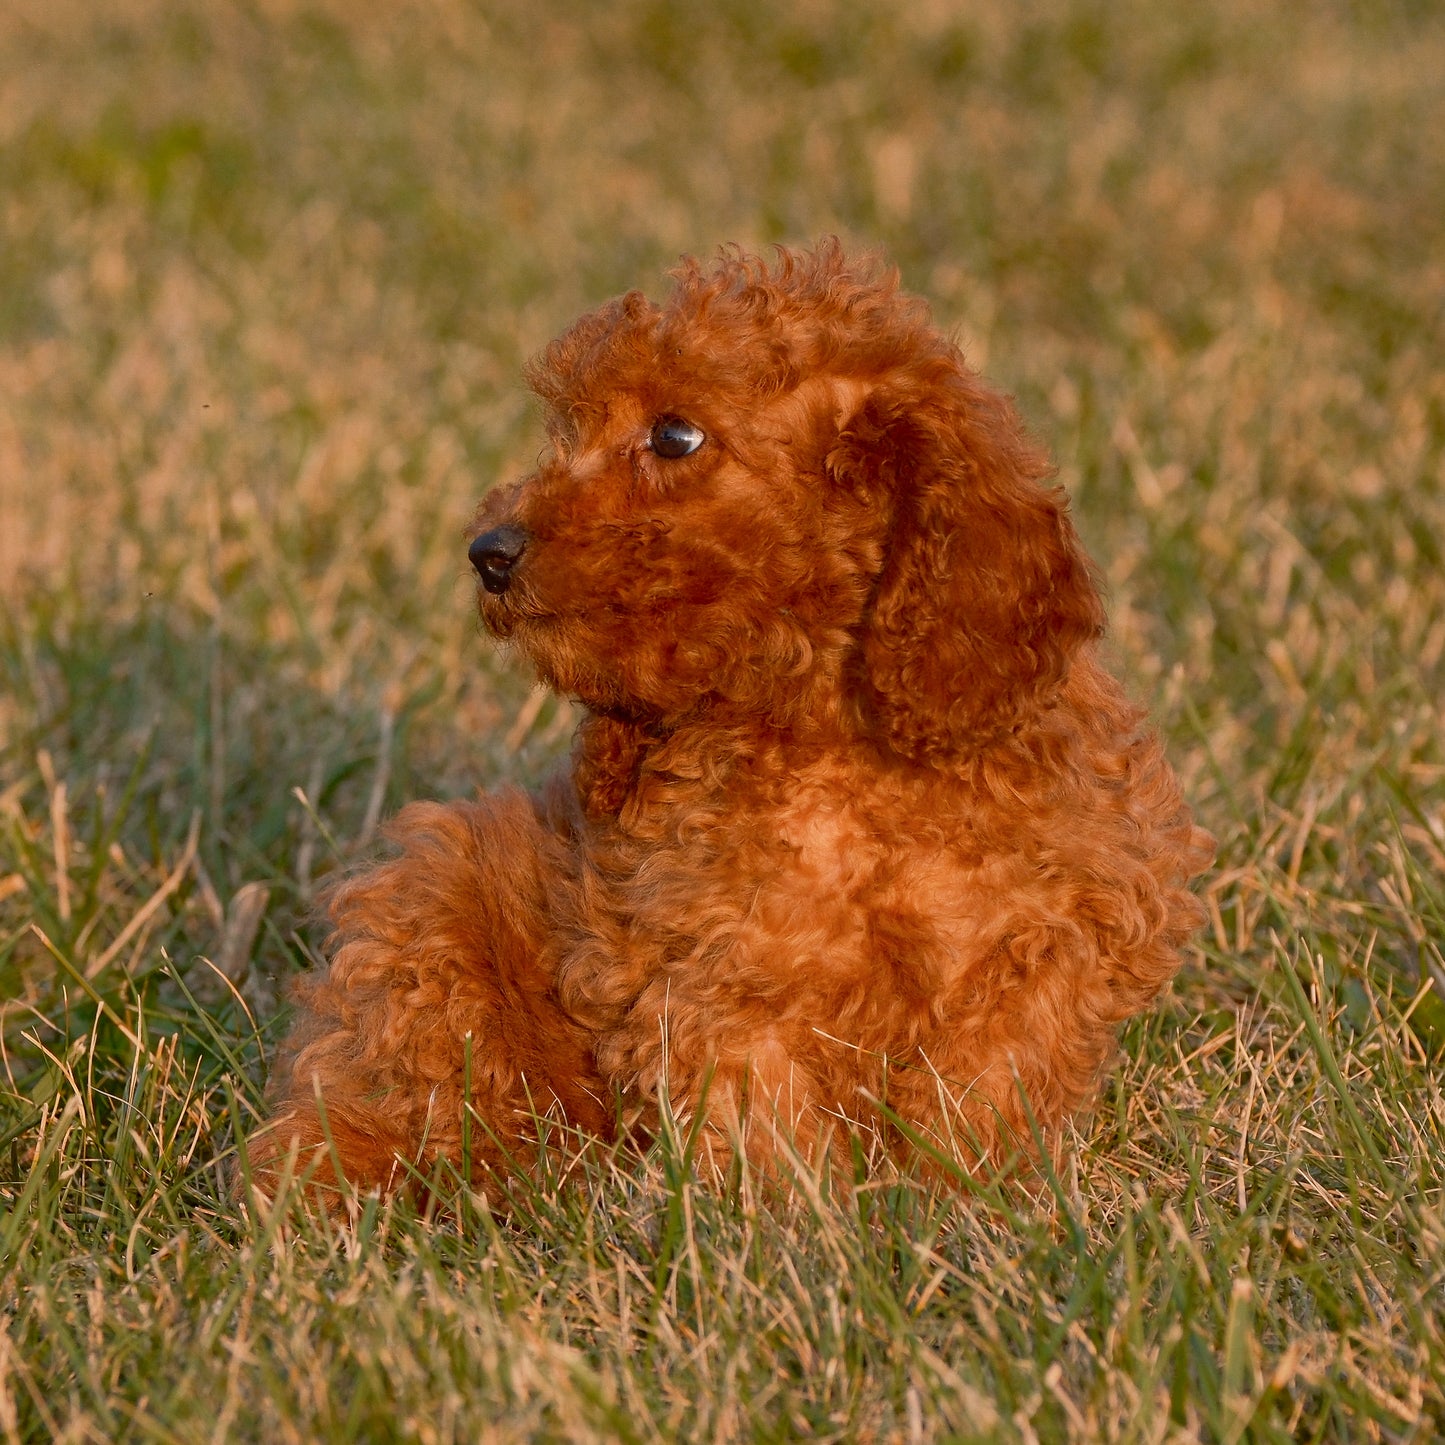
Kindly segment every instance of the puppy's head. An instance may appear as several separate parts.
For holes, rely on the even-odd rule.
[[[585,317],[537,358],[528,379],[548,408],[549,447],[534,474],[490,494],[478,512],[471,549],[485,624],[529,656],[544,681],[601,711],[662,725],[720,708],[787,721],[828,704],[884,744],[921,762],[1008,727],[1022,705],[1061,680],[1071,651],[1101,627],[1100,606],[1059,497],[1038,485],[1047,468],[1024,441],[1008,404],[984,387],[889,272],[871,259],[851,263],[832,241],[807,254],[782,252],[774,265],[731,251],[710,268],[685,262],[669,299],[659,307],[634,292]]]

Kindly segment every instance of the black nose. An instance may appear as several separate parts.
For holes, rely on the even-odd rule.
[[[503,526],[482,534],[471,543],[468,555],[471,563],[478,573],[483,587],[491,594],[500,595],[508,589],[512,570],[525,551],[529,539],[527,531],[515,526]]]

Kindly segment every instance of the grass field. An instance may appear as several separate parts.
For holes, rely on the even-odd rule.
[[[1445,718],[1445,10],[1424,0],[1200,0],[913,0],[554,0],[6,0],[0,12],[0,1430],[3,1440],[1435,1440],[1445,1433]],[[1170,999],[1126,1032],[1121,1068],[1051,1187],[947,1196],[898,1178],[799,1184],[789,1200],[696,1188],[677,1141],[580,1168],[560,1146],[503,1222],[468,1205],[442,1226],[373,1204],[354,1231],[246,1218],[224,1194],[236,1131],[257,1112],[285,979],[314,957],[313,884],[368,847],[378,818],[405,800],[537,775],[565,749],[573,715],[492,654],[475,625],[461,535],[480,492],[528,465],[540,441],[520,362],[580,310],[720,241],[804,241],[828,231],[883,246],[1051,446],[1110,590],[1115,661],[1154,713],[1221,857],[1203,887],[1211,920]]]

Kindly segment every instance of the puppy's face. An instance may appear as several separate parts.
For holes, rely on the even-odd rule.
[[[634,292],[584,318],[539,357],[528,378],[549,409],[550,447],[534,475],[490,495],[477,515],[472,552],[486,625],[528,655],[547,684],[627,721],[656,723],[719,710],[791,723],[805,714],[857,730],[918,765],[941,764],[1007,735],[1056,697],[1077,652],[1101,633],[1104,612],[1061,494],[1047,488],[1048,459],[1029,442],[1010,404],[977,376],[890,272],[827,241],[811,253],[782,252],[772,267],[739,251],[725,252],[711,271],[686,261],[663,308]]]
[[[586,318],[544,353],[530,377],[550,408],[548,448],[534,474],[491,493],[478,512],[471,555],[479,575],[479,605],[487,628],[523,651],[547,684],[598,709],[664,720],[722,705],[750,711],[784,712],[823,676],[838,676],[881,564],[884,524],[867,499],[831,483],[824,460],[863,392],[860,384],[823,375],[798,381],[778,375],[755,335],[658,310],[634,295]]]

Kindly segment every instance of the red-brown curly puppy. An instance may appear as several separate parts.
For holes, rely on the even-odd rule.
[[[654,1127],[664,1090],[679,1114],[705,1109],[704,1143],[716,1162],[739,1148],[764,1167],[786,1137],[807,1156],[859,1129],[901,1151],[912,1131],[967,1161],[994,1162],[1052,1135],[1093,1089],[1121,1021],[1145,1007],[1173,974],[1199,912],[1185,885],[1210,857],[1157,743],[1095,653],[1105,614],[1066,509],[1008,402],[985,385],[887,270],[826,243],[813,253],[683,264],[665,305],[632,293],[582,319],[535,362],[528,379],[549,408],[550,448],[535,474],[486,498],[471,549],[486,627],[521,651],[548,685],[586,706],[572,764],[535,796],[508,787],[469,803],[412,805],[390,829],[398,855],[334,889],[332,964],[308,985],[276,1093],[278,1117],[253,1147],[263,1175],[297,1146],[322,1179],[383,1186],[468,1156],[475,1176],[526,1162],[539,1111],[601,1135]]]

